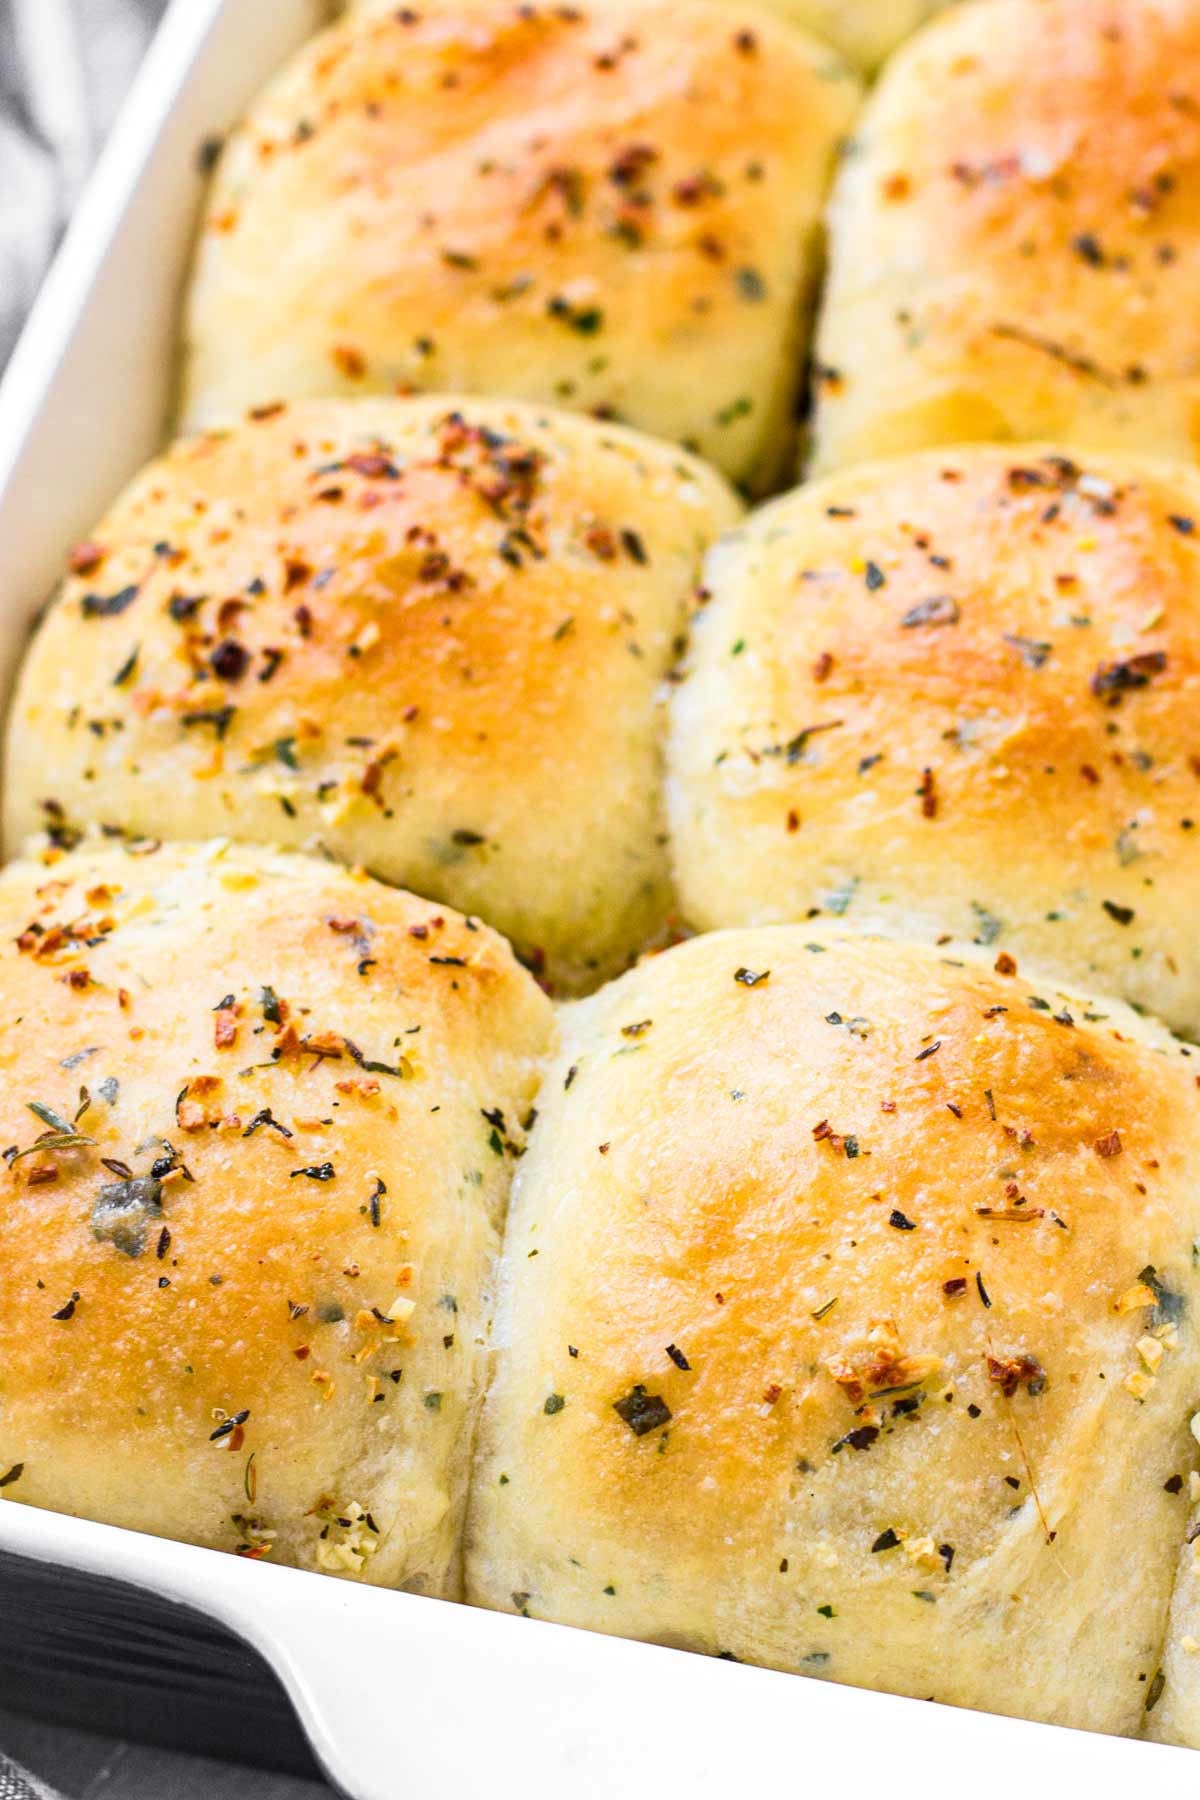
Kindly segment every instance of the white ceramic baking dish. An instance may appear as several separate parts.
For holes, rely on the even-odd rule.
[[[1050,1728],[835,1686],[278,1568],[0,1502],[0,1555],[128,1584],[207,1616],[255,1647],[276,1670],[329,1777],[354,1800],[396,1800],[397,1796],[546,1800],[675,1795],[726,1800],[737,1789],[887,1794],[890,1800],[1026,1800],[1080,1789],[1094,1800],[1124,1800],[1132,1788],[1164,1800],[1200,1791],[1200,1763],[1191,1753]],[[175,0],[0,391],[0,679],[8,680],[34,610],[56,580],[67,547],[84,534],[124,480],[160,441],[169,415],[178,299],[200,190],[199,147],[229,126],[258,85],[328,10],[323,0]],[[16,1634],[0,1616],[3,1656],[20,1655]]]

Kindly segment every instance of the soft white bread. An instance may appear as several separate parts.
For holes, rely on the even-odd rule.
[[[1200,1478],[1192,1466],[1185,1474],[1169,1477],[1173,1487],[1189,1496],[1191,1502],[1182,1534],[1166,1639],[1151,1708],[1146,1721],[1146,1736],[1157,1741],[1200,1750],[1200,1548],[1200,1485]],[[1200,1424],[1200,1415],[1194,1415],[1193,1433]],[[1191,1463],[1196,1459],[1193,1446]]]
[[[911,34],[925,18],[945,4],[947,0],[763,0],[773,9],[824,39],[868,72],[874,70],[904,38]],[[395,0],[358,0],[351,10],[378,15],[396,11]],[[685,9],[693,0],[674,0],[678,8]],[[434,4],[443,4],[445,0],[434,0]]]
[[[1195,459],[1200,411],[1200,319],[1193,301],[1200,273],[1200,14],[1199,0],[980,0],[948,12],[899,52],[865,110],[831,210],[831,265],[817,352],[817,464],[822,470],[940,442],[1057,438],[1084,452],[1117,447]]]
[[[735,498],[714,473],[680,451],[619,428],[522,405],[439,399],[309,402],[177,445],[140,475],[83,546],[27,657],[10,721],[6,821],[9,849],[43,826],[66,842],[88,822],[131,836],[237,839],[322,849],[385,878],[485,916],[556,982],[579,987],[620,966],[663,926],[670,894],[661,793],[659,685],[675,657],[703,547],[739,514]]]
[[[875,70],[891,52],[946,0],[769,0],[776,9],[825,39],[868,72]]]
[[[319,862],[213,845],[131,853],[115,849],[10,865],[0,877],[0,1134],[6,1167],[0,1174],[0,1498],[371,1582],[452,1595],[494,1264],[512,1166],[552,1028],[549,1004],[497,935],[474,922]]]
[[[1107,454],[1078,463],[1060,451],[982,446],[880,462],[812,484],[766,507],[710,554],[687,674],[674,697],[668,798],[683,913],[699,928],[796,920],[820,911],[909,939],[982,945],[1149,1008],[1186,1035],[1200,1037],[1200,736],[1200,475],[1193,467]]]
[[[696,447],[739,481],[769,484],[787,462],[806,311],[817,269],[818,222],[833,152],[857,102],[858,81],[837,54],[766,9],[711,0],[609,0],[572,7],[534,7],[512,0],[442,3],[350,18],[311,42],[266,91],[225,150],[207,211],[188,313],[184,413],[188,425],[212,425],[252,404],[322,394],[428,390],[516,395],[618,418]]]
[[[863,1685],[1105,1731],[1135,1731],[1153,1682],[1186,1500],[1170,1489],[1192,1458],[1186,1421],[1200,1378],[1192,1243],[1200,1220],[1200,1135],[1193,1056],[1116,1002],[1091,1003],[923,950],[800,926],[717,933],[666,952],[570,1010],[513,1196],[497,1325],[498,1366],[486,1405],[468,1523],[468,1595],[487,1605]]]

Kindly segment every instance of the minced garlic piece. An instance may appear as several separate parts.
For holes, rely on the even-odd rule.
[[[1137,1340],[1136,1349],[1140,1357],[1152,1374],[1157,1372],[1163,1357],[1163,1344],[1152,1336],[1146,1335]]]
[[[379,1539],[378,1532],[365,1509],[358,1502],[352,1502],[343,1509],[322,1510],[318,1516],[325,1520],[325,1530],[315,1552],[318,1564],[325,1572],[360,1574],[367,1562],[377,1551]]]
[[[387,1322],[403,1323],[410,1319],[416,1309],[416,1303],[406,1297],[398,1295],[384,1312],[384,1317]]]
[[[1146,1284],[1139,1282],[1124,1291],[1114,1303],[1114,1310],[1121,1315],[1140,1308],[1156,1306],[1157,1302],[1156,1296]]]
[[[1124,1378],[1123,1385],[1127,1391],[1139,1400],[1143,1400],[1154,1385],[1154,1377],[1143,1371],[1133,1371]]]

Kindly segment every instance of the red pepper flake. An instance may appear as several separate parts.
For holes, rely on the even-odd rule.
[[[1098,1156],[1104,1159],[1109,1159],[1120,1154],[1123,1148],[1119,1130],[1113,1129],[1095,1141],[1094,1148]]]
[[[995,972],[1003,976],[1015,976],[1018,972],[1018,966],[1016,961],[1008,952],[1001,952],[998,956],[994,965]]]
[[[366,359],[361,351],[350,345],[335,345],[331,351],[331,357],[338,371],[348,380],[362,380],[365,376],[367,368]]]
[[[392,479],[397,477],[398,470],[388,457],[379,453],[357,453],[345,458],[344,467],[360,475],[365,479]]]
[[[176,1106],[177,1123],[180,1129],[190,1133],[203,1129],[206,1123],[204,1111],[197,1102],[181,1097]]]
[[[921,801],[922,816],[931,821],[938,815],[938,800],[935,777],[932,768],[926,767],[923,771],[920,785],[916,791]]]
[[[236,1010],[231,1007],[221,1007],[214,1015],[214,1030],[215,1048],[220,1049],[233,1047],[236,1042],[238,1027]]]
[[[1011,1398],[1020,1386],[1024,1386],[1031,1396],[1037,1396],[1045,1390],[1047,1379],[1044,1370],[1037,1359],[1024,1353],[1011,1357],[997,1357],[989,1352],[986,1359],[989,1380],[999,1385],[1006,1398]]]
[[[94,541],[86,540],[74,546],[70,553],[68,561],[71,572],[76,575],[85,576],[93,574],[104,560],[107,553],[103,547]]]
[[[1116,706],[1124,693],[1147,687],[1153,677],[1165,671],[1168,659],[1165,652],[1155,651],[1139,654],[1127,659],[1100,665],[1092,677],[1090,685],[1093,694]]]

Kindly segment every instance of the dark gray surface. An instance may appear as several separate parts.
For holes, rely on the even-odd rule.
[[[0,1710],[0,1745],[36,1777],[51,1782],[72,1800],[330,1800],[330,1791],[316,1784],[235,1767],[208,1759],[172,1755],[86,1733],[41,1725]]]
[[[4,365],[54,249],[165,4],[165,0],[0,0],[0,370]],[[90,1733],[43,1724],[0,1709],[0,1750],[70,1800],[331,1800],[330,1791],[315,1783],[145,1747]],[[242,0],[243,4],[271,5],[271,0]]]

